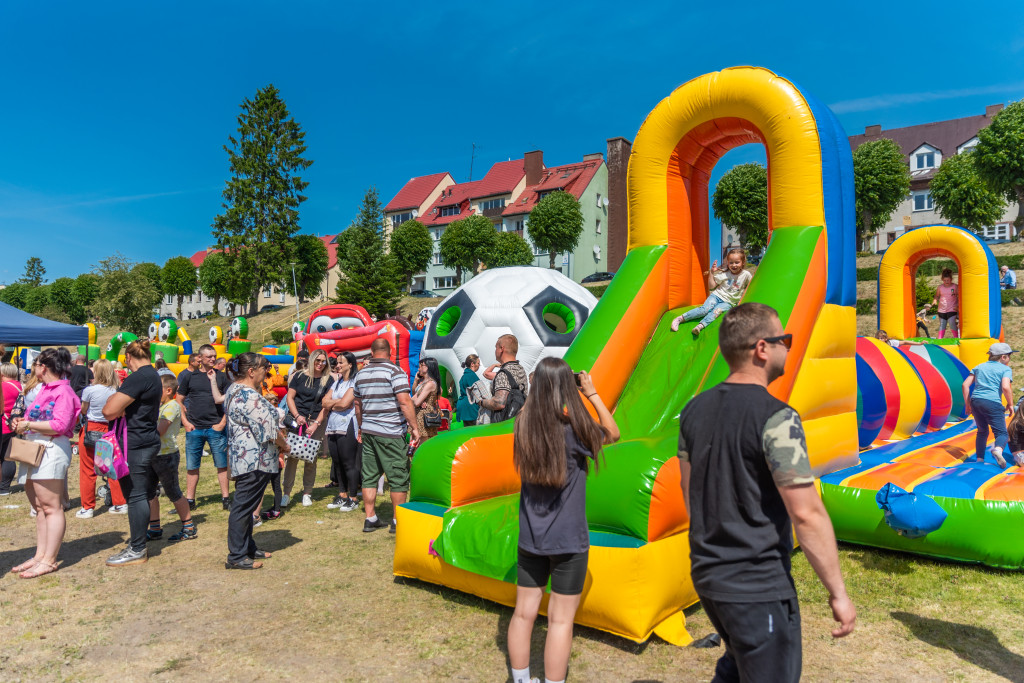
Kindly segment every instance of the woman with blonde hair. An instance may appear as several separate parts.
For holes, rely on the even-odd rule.
[[[81,508],[76,514],[76,518],[85,519],[93,517],[96,504],[96,477],[94,460],[96,443],[110,428],[103,414],[103,409],[108,399],[117,392],[120,385],[114,366],[109,360],[100,359],[93,365],[94,383],[83,389],[81,412],[87,419],[86,428],[81,430],[78,449],[79,455]],[[108,510],[112,514],[127,514],[127,503],[117,479],[109,479],[108,484],[111,497],[112,507]]]
[[[308,367],[297,371],[291,377],[287,394],[287,411],[284,422],[288,431],[323,441],[326,429],[325,411],[323,405],[323,399],[331,390],[334,380],[330,372],[328,357],[323,350],[317,349],[310,354]],[[316,461],[304,462],[302,506],[312,506],[311,496],[316,477]],[[296,458],[288,458],[285,465],[282,506],[286,507],[289,503],[294,485],[297,463]]]

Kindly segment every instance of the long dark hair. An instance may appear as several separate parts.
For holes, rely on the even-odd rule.
[[[66,348],[60,347],[44,349],[34,361],[46,367],[58,380],[67,379],[70,375],[72,364],[70,352]]]
[[[419,360],[420,365],[426,368],[426,374],[428,379],[434,381],[436,386],[437,391],[442,390],[438,364],[436,359],[432,357],[424,357]]]
[[[597,467],[597,457],[608,434],[604,427],[594,421],[586,409],[580,396],[573,372],[565,361],[558,358],[548,357],[541,360],[535,368],[533,381],[523,409],[514,421],[513,464],[522,481],[539,485],[556,487],[564,485],[566,474],[566,447],[563,425],[569,424],[580,443],[589,451]],[[588,464],[585,458],[580,464],[581,469],[588,471]]]
[[[358,370],[357,360],[353,353],[346,351],[342,351],[336,355],[343,357],[349,364],[350,366],[347,377],[341,378],[346,381],[352,379]]]

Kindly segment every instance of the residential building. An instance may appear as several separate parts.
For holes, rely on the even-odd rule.
[[[463,183],[452,182],[450,174],[440,173],[411,179],[385,207],[386,225],[394,226],[414,216],[427,227],[436,245],[434,256],[425,272],[415,275],[410,285],[412,289],[428,289],[445,296],[456,287],[455,271],[442,266],[438,244],[448,224],[472,215],[481,215],[491,220],[497,231],[516,232],[528,240],[528,213],[547,194],[559,190],[567,191],[579,200],[584,219],[584,229],[574,253],[556,255],[556,268],[577,282],[591,273],[616,269],[625,255],[626,219],[624,212],[613,217],[608,196],[611,179],[602,153],[586,154],[580,162],[552,167],[544,167],[543,151],[526,152],[522,158],[494,164],[482,179]],[[622,176],[619,184],[624,194],[625,174],[629,153],[629,142],[621,138],[608,141],[610,155],[614,149],[618,169]],[[616,242],[621,253],[613,267],[610,261],[609,241],[616,232],[616,224],[621,234]],[[548,254],[534,247],[535,265],[547,268],[550,261]],[[618,209],[625,212],[624,196]]]
[[[182,305],[182,318],[187,319],[197,318],[209,313],[225,316],[234,315],[243,315],[248,306],[234,306],[222,297],[219,310],[214,312],[214,298],[198,288],[195,293],[184,297]],[[336,253],[335,235],[320,236],[328,252],[328,276],[318,292],[311,297],[307,297],[307,301],[326,300],[333,297],[339,276]],[[267,288],[260,292],[257,304],[260,309],[269,305],[274,305],[295,308],[296,297],[286,293],[281,287],[275,285]],[[177,297],[165,295],[159,307],[160,317],[177,317]],[[207,256],[221,250],[211,247],[194,253],[190,258],[197,271]]]
[[[897,143],[905,156],[911,175],[910,192],[878,234],[866,239],[860,247],[871,252],[883,250],[904,232],[926,225],[949,223],[937,213],[930,190],[930,183],[944,158],[973,149],[978,142],[978,132],[989,125],[993,117],[1002,110],[1004,104],[988,105],[984,114],[893,129],[883,130],[880,125],[866,126],[864,134],[849,136],[851,148],[855,149],[866,142],[882,139],[890,139]],[[1008,205],[1002,219],[994,225],[985,227],[982,236],[987,239],[1011,239],[1016,234],[1013,222],[1017,212],[1016,205]]]

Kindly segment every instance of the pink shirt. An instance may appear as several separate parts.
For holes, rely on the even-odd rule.
[[[11,431],[8,427],[8,420],[19,395],[21,390],[21,384],[13,380],[5,379],[2,382],[3,409],[2,432],[4,435]]]
[[[32,404],[27,407],[25,418],[30,421],[45,421],[50,423],[50,428],[59,435],[70,437],[73,432],[80,412],[81,402],[70,386],[69,381],[65,379],[45,384],[39,392]]]
[[[948,286],[944,284],[940,284],[937,289],[938,305],[938,312],[943,313],[958,312],[958,294],[957,285],[953,284]]]

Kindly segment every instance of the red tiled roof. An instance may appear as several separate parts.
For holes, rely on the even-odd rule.
[[[327,249],[328,255],[328,269],[333,268],[337,262],[336,245],[332,242],[337,235],[328,235],[318,237],[324,244]],[[209,250],[201,250],[197,252],[190,257],[191,262],[198,268],[201,266],[207,256],[212,253],[221,253],[222,249],[211,249]]]
[[[385,212],[390,212],[407,209],[418,208],[445,177],[450,174],[443,172],[412,178],[405,185],[385,207]]]
[[[200,267],[208,254],[209,253],[213,253],[213,251],[222,251],[220,250],[200,250],[190,257],[190,259],[196,268]]]
[[[456,184],[447,187],[441,196],[433,202],[417,220],[429,227],[441,226],[468,217],[470,213],[471,200],[479,199],[502,194],[510,194],[525,175],[523,159],[495,163],[485,176],[480,180]],[[440,216],[440,208],[459,205],[462,209],[458,215]]]
[[[503,216],[508,216],[528,214],[539,201],[540,193],[548,191],[563,190],[573,195],[578,200],[582,195],[599,168],[603,161],[595,159],[574,164],[545,168],[544,175],[538,184],[525,188],[521,195],[506,207],[502,213]]]

